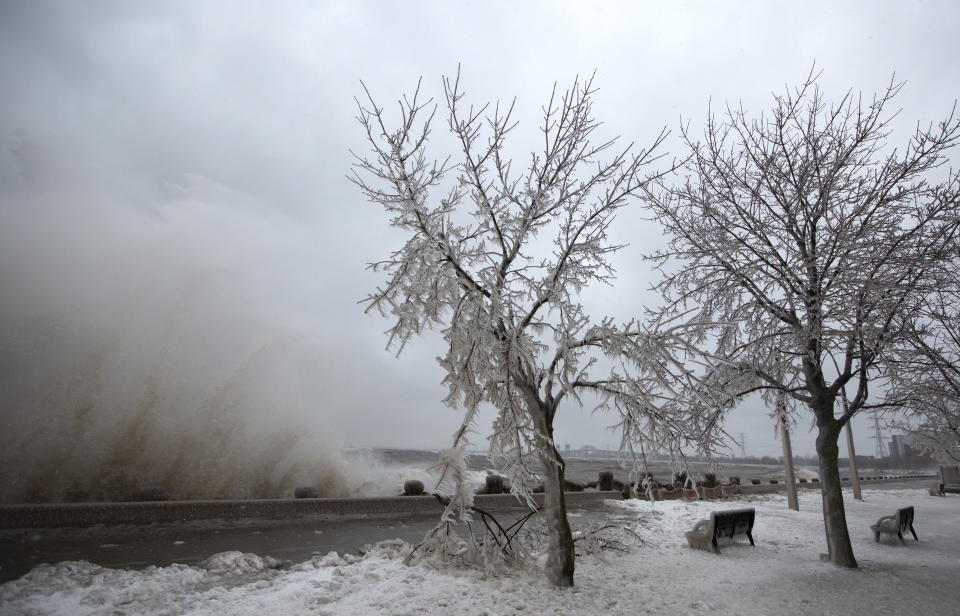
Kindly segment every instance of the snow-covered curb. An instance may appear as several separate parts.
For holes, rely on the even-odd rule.
[[[609,556],[606,563],[588,558],[579,559],[576,588],[560,592],[548,586],[537,571],[519,571],[512,577],[486,578],[472,569],[439,571],[424,565],[404,566],[401,561],[407,545],[399,541],[380,543],[362,557],[330,553],[281,571],[273,561],[236,553],[222,553],[199,568],[181,565],[137,571],[104,569],[88,563],[66,563],[39,567],[21,579],[0,586],[0,614],[131,614],[286,614],[661,614],[735,614],[739,616],[778,614],[949,614],[960,604],[960,590],[956,582],[960,564],[960,497],[935,498],[920,490],[864,491],[864,502],[847,500],[848,519],[860,570],[842,570],[818,560],[823,543],[819,493],[802,492],[800,513],[787,510],[782,494],[744,498],[757,510],[756,547],[730,546],[719,556],[687,548],[682,533],[714,509],[744,506],[745,502],[609,501],[604,515],[612,521],[631,525],[647,543],[631,554]],[[908,504],[915,505],[919,542],[904,547],[874,543],[869,527],[878,517]]]

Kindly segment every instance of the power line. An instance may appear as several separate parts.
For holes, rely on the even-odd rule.
[[[879,418],[876,414],[874,417],[874,436],[872,437],[875,441],[875,456],[877,459],[886,458],[888,454],[880,424]]]

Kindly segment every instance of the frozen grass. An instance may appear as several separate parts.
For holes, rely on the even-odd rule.
[[[330,553],[281,571],[272,560],[229,552],[208,560],[205,567],[171,566],[140,571],[112,570],[79,561],[39,567],[20,579],[0,586],[0,614],[122,615],[165,614],[223,615],[300,614],[585,614],[755,615],[784,614],[890,615],[897,614],[955,614],[960,600],[960,497],[932,498],[920,489],[893,491],[865,490],[863,503],[847,499],[847,513],[859,569],[843,570],[818,560],[824,545],[819,493],[801,492],[801,512],[787,511],[783,495],[756,497],[747,502],[758,510],[754,534],[758,546],[736,545],[724,548],[720,556],[687,548],[683,533],[712,510],[744,506],[745,502],[671,502],[609,501],[603,516],[632,526],[645,540],[643,547],[624,555],[614,554],[602,562],[588,557],[579,559],[575,588],[561,592],[548,586],[537,570],[520,571],[509,577],[487,578],[472,570],[439,571],[425,566],[404,566],[401,561],[409,546],[399,541],[380,543],[362,557]],[[915,505],[919,544],[910,539],[907,546],[875,542],[868,528],[877,518],[905,505]]]

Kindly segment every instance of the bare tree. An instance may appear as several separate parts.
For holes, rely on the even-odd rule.
[[[809,409],[815,419],[826,537],[830,560],[839,566],[856,567],[847,529],[838,468],[838,438],[844,425],[859,411],[884,405],[883,396],[871,395],[871,380],[881,372],[885,356],[907,344],[909,325],[927,294],[941,284],[941,267],[958,228],[958,174],[943,169],[948,150],[957,144],[960,126],[953,112],[946,120],[925,128],[918,127],[901,150],[887,147],[892,117],[888,108],[903,84],[892,83],[880,94],[867,101],[849,91],[838,103],[827,105],[813,71],[803,84],[775,97],[770,114],[751,119],[742,107],[727,106],[722,120],[710,112],[701,141],[684,129],[683,137],[690,150],[685,182],[649,194],[650,207],[670,237],[670,247],[654,257],[668,263],[659,289],[667,299],[667,311],[694,306],[703,325],[698,332],[704,344],[714,345],[717,365],[711,377],[715,385],[741,395],[760,389],[773,398],[781,391]],[[837,409],[836,400],[846,384],[856,390],[846,409]]]
[[[391,216],[391,224],[407,234],[405,245],[372,268],[387,272],[386,283],[367,299],[368,308],[394,317],[387,346],[400,352],[408,339],[432,327],[441,329],[448,348],[440,362],[447,372],[448,404],[465,409],[464,421],[440,459],[453,496],[437,530],[429,535],[441,548],[453,520],[467,517],[473,493],[465,481],[465,447],[480,404],[490,403],[498,412],[489,441],[490,458],[508,475],[512,491],[532,505],[531,489],[539,474],[529,461],[539,460],[545,483],[545,514],[549,531],[546,575],[555,586],[567,587],[574,582],[574,544],[564,506],[564,462],[553,439],[555,417],[563,402],[592,392],[600,407],[616,411],[627,448],[642,438],[662,448],[710,448],[716,424],[707,413],[670,402],[672,390],[682,388],[692,377],[678,327],[659,322],[654,333],[637,321],[617,325],[610,318],[592,322],[577,299],[580,291],[590,283],[611,283],[614,273],[608,256],[620,248],[606,235],[616,213],[657,175],[645,173],[665,136],[662,132],[650,147],[635,153],[633,144],[616,149],[616,140],[592,142],[599,124],[592,116],[592,78],[559,95],[555,89],[543,111],[542,145],[519,175],[505,153],[505,143],[514,127],[513,104],[465,108],[459,76],[443,80],[447,125],[462,156],[458,165],[428,159],[427,146],[437,106],[420,100],[419,91],[399,102],[399,124],[392,128],[371,96],[357,107],[371,150],[366,156],[359,155],[351,178],[371,202],[381,205]]]
[[[898,402],[904,413],[893,425],[912,435],[916,445],[944,462],[960,462],[960,254],[955,246],[954,256],[947,264],[945,285],[932,291],[927,298],[918,317],[910,342],[890,364],[890,398]]]

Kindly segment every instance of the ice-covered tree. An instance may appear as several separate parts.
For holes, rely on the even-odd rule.
[[[446,372],[447,402],[466,411],[452,448],[443,454],[444,476],[451,479],[452,497],[441,525],[468,514],[473,492],[464,480],[467,439],[481,405],[490,404],[498,411],[489,440],[490,458],[508,475],[512,491],[532,505],[531,489],[542,473],[545,489],[544,513],[549,533],[546,572],[550,582],[561,587],[573,585],[574,545],[564,503],[564,462],[553,439],[555,418],[562,405],[587,399],[615,412],[627,449],[642,439],[660,448],[709,448],[716,424],[702,406],[675,404],[668,394],[693,378],[684,343],[672,321],[649,329],[637,320],[619,324],[608,318],[593,321],[577,299],[584,286],[613,281],[610,255],[621,247],[607,237],[616,213],[657,175],[649,171],[664,133],[649,148],[617,147],[616,140],[594,142],[599,124],[592,116],[592,80],[578,81],[565,94],[553,93],[543,111],[539,146],[522,170],[506,155],[505,144],[515,126],[512,105],[466,106],[459,76],[443,80],[446,125],[459,152],[456,163],[434,160],[427,151],[437,106],[415,94],[399,101],[399,122],[393,126],[367,90],[358,115],[371,149],[359,155],[351,178],[367,198],[389,212],[390,223],[408,236],[403,246],[372,268],[386,273],[386,283],[367,298],[368,309],[393,316],[388,345],[399,353],[409,338],[434,327],[442,331],[447,349],[440,362]]]
[[[890,366],[890,396],[903,412],[894,425],[912,435],[916,445],[944,462],[960,463],[960,249],[955,246],[953,258],[947,262],[946,282],[928,295],[915,322],[916,326],[908,346],[901,351]]]
[[[856,567],[847,529],[838,468],[838,438],[844,425],[857,413],[885,403],[870,387],[890,353],[908,344],[909,324],[927,294],[941,284],[942,265],[958,229],[958,173],[944,169],[948,152],[958,141],[960,124],[952,113],[945,121],[916,129],[900,149],[890,148],[891,103],[902,86],[894,83],[868,101],[850,91],[835,104],[827,104],[812,73],[802,85],[775,96],[771,111],[751,119],[742,107],[728,106],[720,119],[710,113],[701,139],[684,129],[682,134],[691,154],[686,164],[686,180],[649,194],[649,206],[670,237],[670,247],[656,257],[668,263],[659,287],[672,311],[684,306],[695,308],[704,327],[698,333],[713,345],[718,364],[714,381],[741,395],[759,389],[774,395],[780,390],[810,409],[817,428],[816,449],[819,461],[826,537],[830,561],[841,566]],[[846,385],[855,391],[845,409],[835,403]]]

